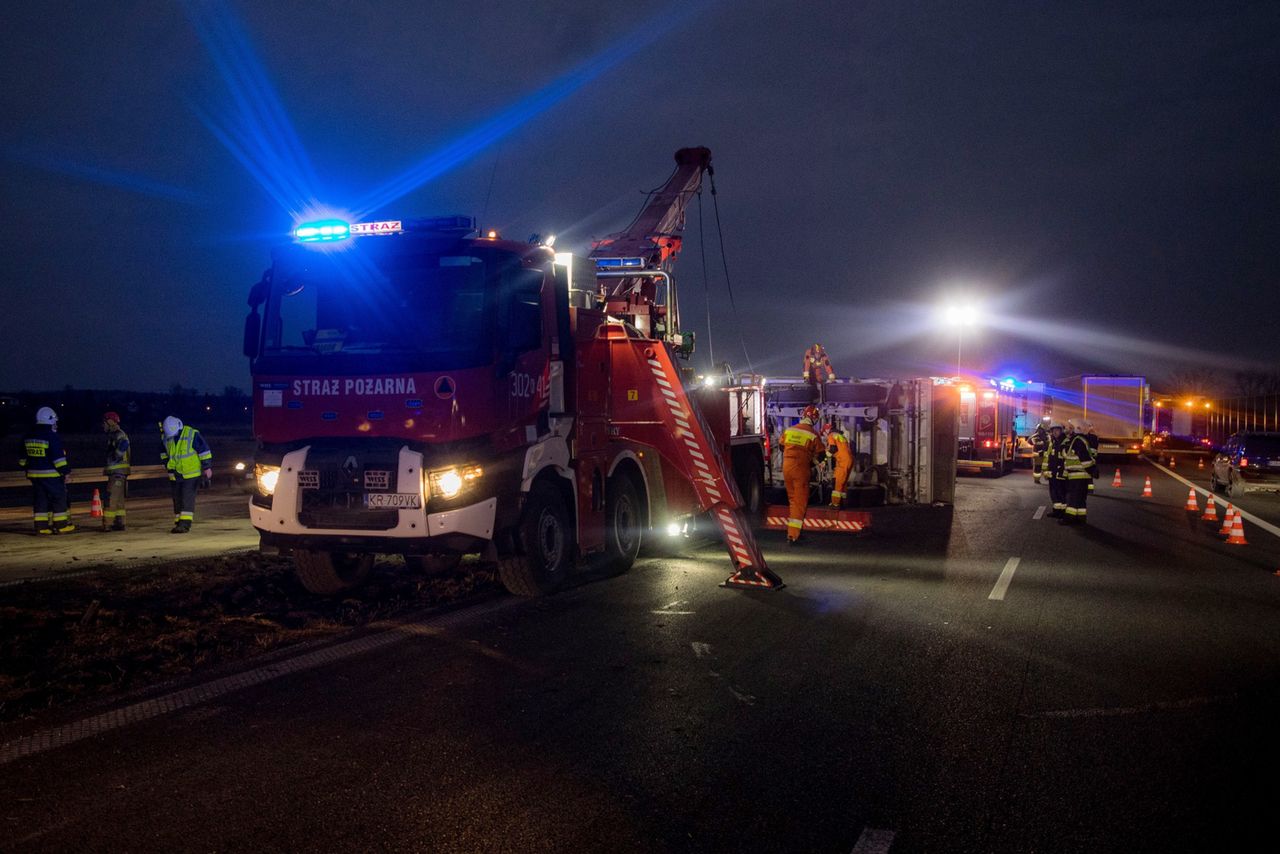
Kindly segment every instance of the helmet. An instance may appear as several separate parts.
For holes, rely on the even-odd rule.
[[[1055,429],[1060,430],[1065,430],[1063,423],[1059,421],[1054,421],[1050,426],[1050,431]]]
[[[820,416],[818,409],[811,405],[805,407],[801,415],[802,419],[807,419],[815,422]]]
[[[174,416],[169,416],[164,419],[162,426],[163,437],[167,439],[175,437],[183,428],[183,424],[181,420]]]
[[[35,420],[37,424],[53,426],[57,424],[58,418],[57,413],[51,408],[46,406],[41,408],[37,411]]]
[[[119,424],[121,420],[119,413],[112,411],[108,411],[103,414],[103,421],[112,422]]]

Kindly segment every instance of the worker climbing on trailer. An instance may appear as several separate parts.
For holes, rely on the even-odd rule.
[[[822,455],[821,446],[813,425],[819,416],[817,409],[808,405],[797,423],[784,431],[782,440],[783,448],[783,474],[789,505],[789,516],[787,522],[787,538],[790,545],[797,544],[801,533],[808,503],[812,466]]]
[[[821,344],[816,343],[805,352],[803,368],[803,378],[804,382],[823,383],[836,379],[835,373],[828,356],[825,350]]]
[[[827,437],[828,454],[834,459],[834,474],[830,504],[832,508],[838,509],[842,507],[847,496],[846,486],[854,466],[854,458],[849,439],[841,426],[833,423]]]

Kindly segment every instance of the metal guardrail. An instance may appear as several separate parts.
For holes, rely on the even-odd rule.
[[[131,467],[129,481],[167,479],[168,475],[166,468],[162,465],[150,465]],[[72,484],[105,483],[107,479],[99,469],[91,470],[80,469],[73,471],[69,482]],[[22,487],[28,485],[29,481],[24,472],[20,471],[0,472],[0,489]],[[232,469],[226,465],[215,469],[215,476],[231,473]]]

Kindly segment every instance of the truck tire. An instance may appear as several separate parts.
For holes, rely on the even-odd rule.
[[[764,475],[763,466],[760,458],[754,455],[749,455],[742,459],[735,473],[738,488],[743,500],[742,509],[745,514],[753,520],[760,516],[764,501]]]
[[[419,573],[428,575],[448,573],[457,569],[461,563],[462,554],[428,554],[426,555],[406,555],[404,559],[407,569]]]
[[[505,588],[514,595],[535,597],[550,594],[562,586],[569,574],[574,555],[571,517],[560,492],[548,483],[535,483],[528,496],[516,533],[517,554],[499,558],[498,564],[499,574]]]
[[[630,477],[621,474],[610,479],[606,489],[605,518],[605,570],[613,575],[627,572],[634,563],[641,547],[643,524],[642,505],[637,488]]]
[[[305,549],[294,549],[295,570],[300,583],[309,592],[316,595],[332,595],[349,589],[361,583],[368,574],[374,562],[374,556],[370,554],[339,553]]]

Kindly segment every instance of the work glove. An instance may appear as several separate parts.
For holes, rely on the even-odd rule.
[[[211,488],[212,482],[212,469],[205,469],[203,472],[203,485],[206,489]]]

